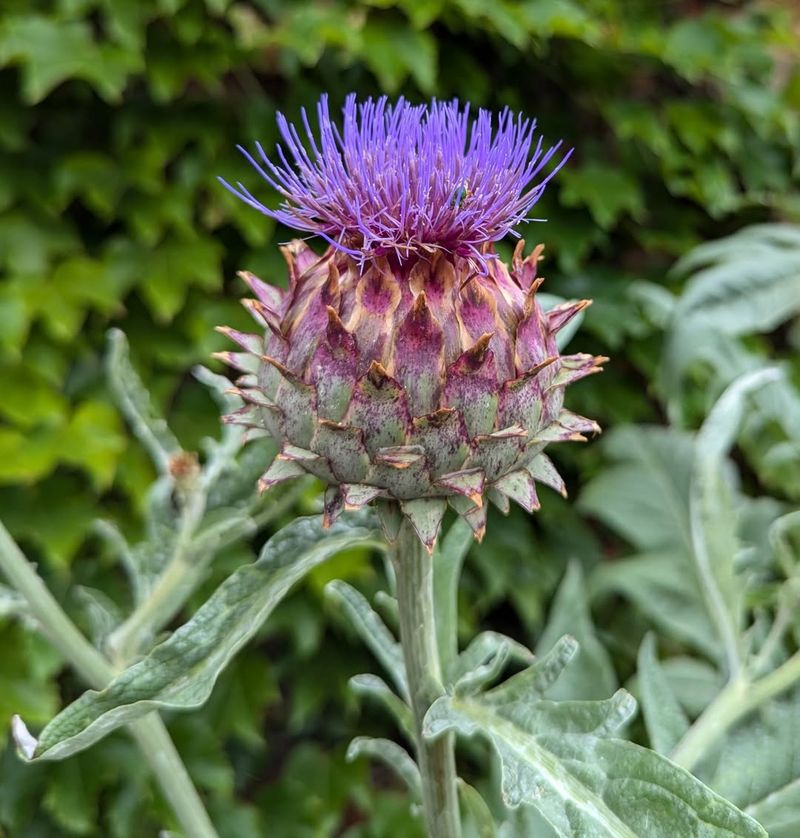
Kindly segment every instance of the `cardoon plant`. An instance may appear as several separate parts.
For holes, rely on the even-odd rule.
[[[652,642],[640,660],[645,722],[658,753],[621,738],[637,702],[624,690],[598,701],[598,683],[577,695],[568,679],[557,681],[579,648],[572,636],[564,635],[539,660],[520,642],[487,630],[460,649],[457,635],[457,581],[467,549],[484,531],[490,502],[505,511],[512,500],[530,511],[538,507],[537,482],[564,491],[544,447],[597,429],[592,422],[562,408],[565,385],[599,369],[601,358],[560,354],[556,335],[586,304],[585,300],[543,309],[536,264],[542,248],[525,257],[520,242],[510,267],[497,257],[492,245],[526,217],[563,159],[534,143],[534,125],[507,112],[496,119],[481,111],[474,120],[457,103],[413,107],[348,99],[341,130],[330,119],[324,99],[318,109],[319,135],[303,117],[305,137],[280,119],[286,149],[251,160],[284,199],[278,209],[268,209],[240,184],[235,191],[253,206],[329,243],[322,256],[299,240],[284,248],[290,273],[286,292],[245,273],[256,298],[246,302],[262,328],[255,335],[225,330],[245,351],[224,355],[245,374],[231,392],[229,379],[199,368],[196,373],[230,413],[220,440],[205,440],[202,457],[184,448],[154,407],[128,358],[123,335],[111,334],[109,388],[159,474],[148,496],[145,538],[133,547],[110,521],[97,528],[118,556],[130,583],[129,613],[104,598],[90,597],[91,644],[44,586],[36,571],[0,525],[0,568],[18,592],[4,601],[36,623],[91,688],[57,714],[35,737],[18,716],[12,724],[18,751],[26,761],[62,760],[127,726],[152,769],[187,838],[216,838],[217,832],[157,712],[192,709],[207,701],[220,674],[296,583],[340,551],[354,546],[388,551],[394,596],[383,596],[389,623],[398,623],[400,641],[358,590],[337,579],[325,589],[390,674],[392,685],[371,673],[350,679],[359,694],[383,703],[415,751],[416,760],[394,740],[357,737],[347,752],[384,761],[406,783],[432,838],[458,838],[465,814],[465,834],[527,838],[765,838],[764,828],[662,754],[700,768],[723,731],[798,678],[798,655],[762,676],[789,623],[780,613],[756,657],[716,574],[732,560],[728,540],[718,537],[730,499],[720,475],[745,394],[755,383],[733,385],[698,437],[689,513],[674,515],[673,477],[657,481],[652,506],[667,486],[674,521],[692,520],[691,542],[713,617],[730,662],[729,683],[692,727],[656,664]],[[308,472],[327,484],[323,515],[299,517],[269,536],[254,562],[240,564],[182,625],[165,632],[197,592],[216,556],[234,543],[249,537],[298,499],[297,488],[265,488]],[[500,796],[485,786],[480,792],[456,776],[453,736],[480,734],[493,748],[500,766]],[[568,572],[557,597],[583,601],[579,573]],[[244,436],[272,436],[280,448],[264,473],[273,445],[254,444],[240,451]],[[616,505],[629,503],[630,469],[622,470]],[[594,681],[597,670],[586,657],[572,672]],[[570,602],[567,617],[582,635],[585,620]],[[455,521],[439,540],[447,505]],[[496,685],[510,663],[522,670]]]
[[[234,392],[248,404],[225,419],[274,438],[281,450],[261,479],[263,489],[309,472],[325,483],[324,520],[330,526],[344,510],[376,505],[393,556],[401,640],[415,729],[426,821],[430,835],[457,835],[459,820],[451,733],[427,741],[422,734],[424,716],[443,691],[433,603],[431,558],[448,504],[481,540],[490,501],[506,513],[512,500],[530,512],[539,508],[537,481],[564,493],[564,483],[544,451],[548,443],[582,439],[598,425],[564,408],[564,391],[569,383],[600,370],[601,358],[585,354],[561,355],[556,335],[589,301],[569,302],[545,312],[537,299],[540,246],[526,256],[520,239],[509,267],[498,257],[493,245],[525,220],[566,157],[558,144],[546,150],[533,122],[506,110],[497,117],[482,109],[472,120],[469,107],[453,102],[414,106],[402,100],[391,106],[385,98],[358,103],[353,95],[345,103],[341,130],[331,118],[325,97],[317,104],[318,135],[303,112],[301,132],[281,115],[277,118],[284,144],[272,159],[258,143],[256,156],[242,152],[283,201],[270,209],[242,185],[225,185],[246,203],[278,221],[324,240],[328,247],[319,255],[302,239],[283,246],[290,278],[285,292],[244,271],[241,275],[256,296],[244,302],[261,328],[255,335],[222,328],[245,351],[220,355],[243,374]]]

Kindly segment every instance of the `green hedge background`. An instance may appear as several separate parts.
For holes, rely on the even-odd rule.
[[[135,535],[152,470],[109,398],[101,369],[106,329],[117,325],[128,334],[136,364],[188,450],[217,429],[218,409],[187,371],[226,343],[213,326],[246,324],[235,271],[243,267],[280,284],[285,270],[276,246],[291,234],[228,196],[214,178],[241,179],[275,201],[235,150],[236,143],[274,145],[276,109],[294,117],[326,90],[337,106],[348,92],[467,99],[477,106],[511,107],[536,116],[545,135],[577,149],[536,210],[549,221],[523,231],[530,244],[546,241],[545,291],[595,298],[576,348],[612,356],[608,372],[577,387],[571,406],[610,427],[623,421],[662,421],[654,390],[659,339],[639,315],[629,287],[640,278],[666,284],[668,266],[695,244],[756,221],[800,219],[800,68],[800,18],[793,0],[742,3],[693,0],[351,0],[4,0],[0,25],[0,515],[58,593],[82,584],[125,599],[119,572],[90,529],[95,517],[112,517]],[[404,795],[389,777],[343,761],[352,734],[386,727],[347,693],[347,678],[372,663],[321,597],[322,586],[336,574],[369,589],[379,581],[366,559],[357,555],[333,563],[281,607],[257,643],[239,657],[201,713],[171,719],[171,729],[225,836],[300,835],[416,835]],[[114,737],[64,765],[24,767],[5,740],[0,753],[0,830],[12,836],[153,835],[169,816],[125,737]],[[550,597],[570,554],[590,563],[615,552],[615,542],[550,495],[535,522],[515,514],[475,552],[464,586],[465,632],[487,624],[531,641],[541,629]],[[0,619],[0,725],[18,711],[31,723],[44,722],[82,687],[44,642],[20,625]],[[597,447],[558,453],[574,491],[601,466]],[[253,553],[242,547],[218,565],[215,579]],[[71,593],[65,605],[78,615],[82,604]]]

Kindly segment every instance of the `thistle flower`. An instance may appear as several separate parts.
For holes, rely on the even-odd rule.
[[[275,438],[281,451],[260,481],[263,489],[308,472],[326,482],[325,519],[331,523],[343,509],[377,504],[387,536],[393,540],[405,515],[429,550],[433,548],[448,504],[469,523],[478,539],[484,534],[488,500],[507,512],[511,499],[530,511],[538,508],[537,481],[564,493],[564,484],[544,450],[550,442],[582,439],[598,425],[563,408],[564,390],[569,383],[599,370],[603,359],[584,354],[560,355],[555,336],[589,301],[570,302],[545,313],[536,299],[541,245],[525,258],[523,241],[518,243],[510,269],[497,258],[491,243],[524,218],[551,175],[530,186],[555,149],[541,155],[541,141],[532,156],[533,124],[504,112],[493,134],[491,116],[481,110],[470,131],[467,109],[455,103],[424,107],[368,101],[359,107],[351,97],[346,104],[344,133],[331,124],[324,98],[319,105],[320,139],[317,143],[304,117],[311,152],[305,151],[294,128],[280,118],[281,129],[297,165],[294,172],[280,151],[281,167],[271,164],[259,147],[266,169],[260,171],[286,198],[280,210],[267,210],[240,186],[241,195],[260,210],[331,242],[322,256],[298,239],[282,248],[289,270],[289,288],[284,291],[242,272],[255,297],[244,302],[263,331],[255,335],[222,328],[245,351],[220,353],[220,357],[244,373],[235,390],[247,405],[225,419]]]
[[[313,135],[305,110],[301,113],[310,153],[295,127],[278,113],[278,127],[294,166],[289,163],[285,150],[278,146],[279,165],[272,162],[257,142],[258,160],[240,145],[239,149],[257,171],[284,199],[279,209],[267,209],[239,182],[235,188],[220,178],[223,185],[249,205],[292,228],[320,236],[336,248],[356,258],[362,266],[373,256],[392,255],[399,261],[436,250],[471,258],[485,270],[486,244],[503,238],[523,221],[569,153],[545,176],[536,180],[559,149],[560,142],[543,153],[541,137],[532,156],[529,152],[535,136],[535,123],[504,109],[494,127],[492,114],[482,109],[471,124],[469,105],[433,102],[430,106],[412,106],[402,99],[392,107],[384,97],[359,104],[351,94],[343,107],[343,131],[331,121],[326,95],[318,103],[319,140]]]

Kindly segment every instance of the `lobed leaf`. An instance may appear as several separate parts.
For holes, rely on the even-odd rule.
[[[369,673],[363,673],[350,678],[349,685],[357,694],[369,697],[377,701],[387,709],[406,737],[409,742],[414,742],[415,738],[413,716],[411,709],[380,677]]]
[[[29,760],[58,760],[85,749],[117,728],[158,708],[187,709],[200,706],[207,700],[219,675],[239,649],[253,636],[274,608],[296,583],[314,568],[341,550],[375,537],[374,521],[369,514],[347,516],[325,531],[318,517],[299,518],[281,530],[268,541],[257,561],[234,572],[198,610],[191,619],[139,661],[122,672],[102,691],[89,690],[55,717],[43,730],[34,748],[17,736],[18,743]]]
[[[390,769],[404,782],[415,801],[422,801],[422,790],[420,773],[416,764],[406,750],[393,741],[385,739],[365,737],[357,737],[348,745],[347,756],[348,761],[352,761],[364,755],[380,761]]]
[[[494,690],[477,697],[444,696],[436,700],[425,717],[423,733],[431,739],[447,731],[483,735],[494,745],[502,764],[502,791],[505,802],[513,808],[525,804],[534,807],[547,821],[555,835],[620,838],[671,838],[691,835],[763,838],[767,835],[759,825],[690,774],[654,752],[622,740],[609,738],[634,713],[635,701],[623,690],[607,701],[581,702],[553,702],[542,699],[540,671],[548,665],[544,660]]]
[[[169,428],[165,420],[155,412],[149,395],[130,361],[127,339],[122,331],[115,329],[108,332],[109,350],[107,354],[107,370],[108,384],[121,410],[130,423],[133,431],[148,451],[159,471],[164,473],[168,470],[170,459],[182,450],[179,443]]]
[[[404,698],[408,699],[408,688],[402,648],[363,595],[350,585],[340,580],[335,580],[326,585],[325,594],[338,603],[361,638],[390,675]]]
[[[546,653],[566,632],[574,636],[578,643],[579,649],[575,664],[569,667],[547,693],[548,697],[554,699],[594,699],[607,695],[617,688],[618,682],[609,654],[597,638],[589,607],[589,600],[580,563],[571,562],[556,593],[546,626],[539,639],[536,650],[539,655]]]

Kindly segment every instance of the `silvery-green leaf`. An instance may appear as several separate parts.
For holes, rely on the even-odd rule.
[[[603,442],[603,449],[613,465],[607,467],[586,486],[579,500],[580,508],[598,518],[643,552],[664,551],[666,547],[679,549],[683,554],[690,555],[692,547],[687,499],[689,491],[693,458],[693,440],[691,434],[673,429],[643,426],[624,426],[608,433]]]
[[[131,581],[135,582],[137,578],[137,570],[130,546],[122,532],[113,522],[103,519],[99,519],[93,522],[92,529],[109,547],[115,556],[122,564]],[[138,603],[140,595],[135,592],[134,600]]]
[[[746,407],[748,395],[781,374],[775,369],[766,369],[745,375],[729,386],[702,425],[695,442],[695,458],[689,496],[692,549],[698,576],[708,611],[724,648],[729,671],[735,672],[742,654],[741,625],[743,604],[741,586],[737,585],[734,572],[734,559],[739,547],[736,533],[738,524],[730,476],[726,471],[728,451],[734,442]]]
[[[434,702],[425,718],[424,733],[430,738],[452,730],[468,736],[480,733],[491,741],[503,761],[502,788],[505,801],[511,807],[528,804],[539,810],[559,837],[570,838],[578,834],[587,838],[673,838],[678,835],[702,835],[717,838],[766,838],[762,828],[686,771],[673,765],[665,757],[629,742],[608,738],[633,713],[635,702],[624,690],[604,702],[554,702],[540,699],[541,690],[529,690],[522,673],[484,696],[462,697],[445,696]]]
[[[349,744],[346,757],[349,762],[364,756],[378,760],[393,771],[406,785],[414,800],[418,802],[422,800],[421,780],[419,770],[417,766],[406,750],[396,743],[387,739],[364,737],[358,737]]]
[[[238,650],[251,638],[274,608],[293,586],[311,570],[341,550],[376,537],[375,522],[371,515],[362,513],[343,517],[326,531],[317,517],[297,519],[272,537],[265,546],[258,561],[240,568],[227,578],[190,620],[138,662],[122,672],[102,691],[88,691],[62,711],[42,730],[32,759],[61,759],[89,746],[120,726],[159,708],[186,709],[202,705],[208,698],[218,676]]]
[[[796,231],[786,225],[753,225],[727,238],[701,245],[677,264],[675,271],[682,274],[693,273],[676,307],[663,356],[663,377],[669,393],[679,393],[681,379],[690,365],[702,354],[725,360],[725,353],[705,351],[706,344],[721,336],[733,336],[770,331],[800,310],[800,251]],[[735,375],[747,371],[741,365]]]
[[[148,451],[158,469],[162,474],[167,473],[170,459],[183,450],[163,418],[156,413],[148,393],[130,362],[127,339],[122,331],[114,329],[108,332],[109,348],[106,359],[108,384],[120,409],[130,424],[132,430]]]
[[[514,809],[507,809],[505,818],[498,828],[497,834],[499,838],[536,838],[558,838],[557,832],[538,809],[530,805],[522,805]]]
[[[792,546],[789,535],[794,532],[796,534],[800,532],[800,510],[782,516],[773,522],[769,529],[769,540],[776,562],[786,576],[791,576],[800,561],[800,556]]]
[[[719,656],[719,643],[700,591],[691,556],[671,548],[663,551],[638,555],[612,563],[601,563],[593,572],[590,580],[594,597],[615,592],[628,598],[667,635],[690,644],[713,659]]]
[[[414,741],[414,728],[412,710],[380,677],[372,674],[366,673],[351,677],[349,683],[351,687],[357,694],[367,696],[377,701],[385,707],[393,717],[404,734],[410,742]]]
[[[650,742],[654,750],[662,754],[669,754],[688,729],[690,724],[687,717],[672,691],[669,682],[656,657],[656,643],[654,634],[647,634],[641,646],[638,658],[638,681],[641,706]]]
[[[408,690],[402,649],[391,633],[363,595],[350,585],[340,580],[334,580],[325,587],[326,596],[338,603],[358,634],[389,674],[404,698],[408,699]]]
[[[459,797],[462,811],[464,816],[462,827],[464,838],[495,838],[497,832],[492,814],[483,798],[475,788],[459,777],[457,780]]]
[[[731,730],[724,740],[717,759],[713,761],[713,772],[704,778],[717,791],[742,808],[759,805],[777,791],[797,782],[800,777],[800,757],[797,750],[800,739],[800,689],[796,687],[786,699],[768,702]]]
[[[796,838],[800,833],[800,778],[746,807],[746,812],[759,821],[767,831],[771,838]]]
[[[200,479],[205,490],[213,486],[222,475],[237,469],[235,458],[242,445],[244,434],[244,427],[232,424],[223,424],[221,439],[205,438],[201,443],[206,456]],[[213,373],[205,367],[198,365],[192,369],[193,376],[207,387],[223,413],[231,413],[242,407],[243,403],[240,397],[230,393],[231,386],[229,378]]]
[[[433,559],[434,587],[434,607],[436,618],[437,643],[443,672],[447,672],[458,654],[457,612],[458,596],[458,588],[462,565],[467,553],[474,542],[473,532],[467,523],[459,516],[436,547]]]
[[[381,590],[376,592],[374,599],[375,605],[380,609],[385,620],[388,621],[390,629],[398,631],[399,621],[399,606],[396,598],[385,591]]]
[[[712,701],[724,686],[724,679],[720,671],[708,663],[697,658],[679,656],[669,658],[661,662],[661,669],[669,683],[671,690],[688,716],[696,718]]]
[[[589,602],[581,566],[575,561],[569,566],[556,594],[546,626],[537,645],[537,654],[541,655],[549,651],[560,638],[568,633],[574,636],[579,645],[578,661],[564,672],[548,693],[548,697],[555,699],[592,699],[606,696],[615,690],[618,685],[615,671],[605,647],[597,640],[589,609]]]
[[[463,692],[475,691],[486,683],[498,676],[506,662],[512,661],[525,665],[530,664],[533,660],[533,653],[523,645],[512,639],[496,632],[487,631],[477,635],[465,650],[456,659],[445,676],[446,683],[455,685],[456,691]]]
[[[251,516],[237,509],[229,508],[221,508],[207,515],[204,522],[205,526],[197,532],[193,545],[194,549],[203,554],[211,556],[218,552],[221,548],[230,543],[241,538],[246,538],[255,532],[257,525]]]
[[[632,281],[627,290],[628,296],[639,303],[647,320],[662,329],[666,327],[674,311],[677,300],[675,296],[661,284],[642,280]]]
[[[76,597],[81,601],[91,629],[91,635],[95,645],[100,646],[104,640],[122,622],[122,615],[117,605],[104,593],[97,589],[84,586],[77,586],[75,590]]]
[[[231,393],[231,382],[229,378],[215,373],[203,365],[197,365],[192,368],[192,374],[196,379],[207,387],[222,412],[230,412],[242,406],[242,399],[238,396]]]
[[[173,554],[176,532],[176,523],[178,512],[174,499],[174,480],[168,475],[164,475],[154,482],[147,493],[145,519],[147,535],[147,540],[137,544],[132,550],[134,570],[141,578],[146,597],[148,586],[169,561]]]

